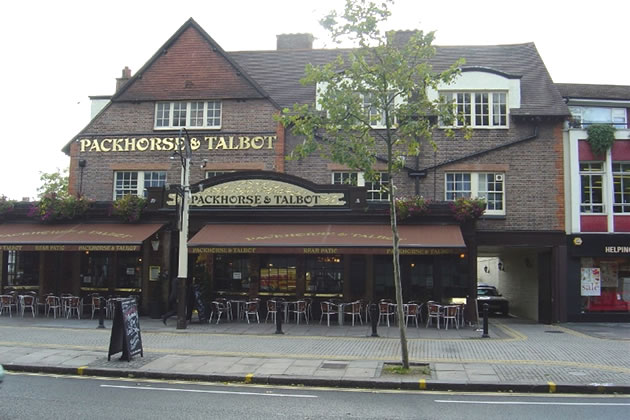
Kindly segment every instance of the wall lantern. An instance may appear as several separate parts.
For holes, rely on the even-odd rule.
[[[151,242],[151,246],[153,250],[154,251],[158,251],[159,247],[159,238],[157,234],[156,234],[154,239]]]

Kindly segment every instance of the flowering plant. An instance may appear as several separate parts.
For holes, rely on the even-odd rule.
[[[487,206],[485,199],[481,198],[475,198],[461,197],[450,203],[449,204],[451,211],[455,219],[462,222],[479,218],[484,212]]]
[[[112,213],[127,222],[135,222],[139,220],[142,212],[147,204],[147,200],[134,194],[128,194],[114,201],[112,205]]]
[[[29,216],[39,218],[40,220],[49,222],[57,220],[72,219],[83,216],[92,202],[84,197],[78,197],[51,192],[43,195],[38,203],[32,206],[29,212]]]
[[[17,201],[8,199],[5,195],[0,195],[0,215],[7,213],[13,210],[16,202]]]
[[[427,200],[420,196],[415,196],[413,197],[403,197],[396,199],[395,203],[397,216],[400,221],[409,217],[422,215],[428,213],[428,208],[431,200]]]

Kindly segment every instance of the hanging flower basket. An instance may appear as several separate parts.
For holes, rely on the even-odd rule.
[[[395,202],[397,217],[400,221],[410,217],[417,216],[425,215],[429,213],[429,208],[430,200],[427,200],[420,196],[416,196],[412,197],[402,197],[396,200]]]
[[[139,197],[133,194],[129,194],[113,202],[112,207],[112,213],[126,222],[135,222],[139,220],[143,211],[147,204],[147,200],[141,197]]]
[[[449,203],[450,208],[454,218],[460,222],[463,222],[471,220],[475,220],[482,216],[487,207],[486,199],[480,198],[471,198],[461,197]]]
[[[611,148],[615,140],[615,127],[609,124],[592,124],[587,129],[587,140],[594,155],[598,156],[602,156],[606,154],[607,150]]]
[[[82,197],[66,196],[62,196],[55,193],[47,193],[41,198],[39,202],[33,205],[30,209],[28,215],[39,219],[45,222],[51,222],[61,220],[68,220],[82,217],[90,207],[91,201]]]

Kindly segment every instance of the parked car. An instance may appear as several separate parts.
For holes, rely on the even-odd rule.
[[[3,381],[4,375],[4,371],[2,365],[0,365],[0,385]]]
[[[483,314],[483,305],[487,302],[489,313],[500,313],[503,315],[507,316],[509,312],[509,301],[499,293],[495,286],[479,284],[477,288],[477,303],[480,316]]]

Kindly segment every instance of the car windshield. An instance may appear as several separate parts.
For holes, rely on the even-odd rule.
[[[477,290],[477,294],[480,296],[499,296],[499,294],[496,289],[488,288],[480,288]]]

